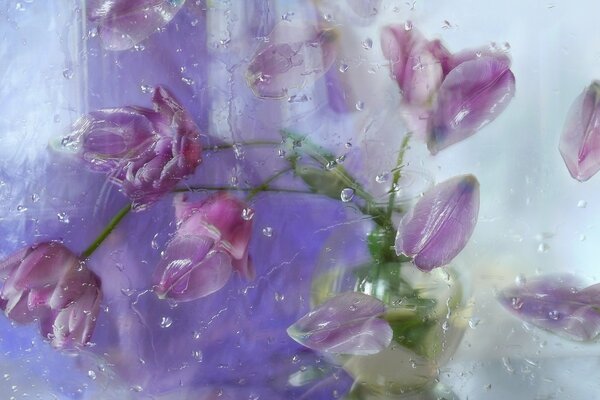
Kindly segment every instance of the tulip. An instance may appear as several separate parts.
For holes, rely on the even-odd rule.
[[[375,354],[388,347],[392,340],[393,332],[388,322],[380,318],[386,310],[383,302],[371,296],[357,292],[347,292],[336,296],[325,302],[290,326],[287,331],[289,336],[302,345],[317,351],[334,354],[363,355]]]
[[[572,105],[560,139],[559,149],[563,159],[572,177],[579,181],[586,181],[600,170],[600,81],[595,81],[582,92]]]
[[[0,295],[0,307],[7,317],[19,323],[27,323],[39,319],[42,333],[57,348],[78,347],[87,344],[91,337],[99,311],[99,306],[102,297],[100,279],[86,267],[85,263],[59,242],[45,242],[19,251],[0,263],[0,277],[4,282]]]
[[[133,202],[133,210],[140,210],[160,199],[164,194],[171,191],[180,180],[192,174],[201,161],[202,147],[199,138],[199,130],[189,115],[167,90],[157,86],[153,96],[154,110],[137,107],[127,107],[95,111],[80,118],[74,125],[70,135],[62,139],[61,143],[64,148],[77,154],[94,170],[109,173],[109,179],[121,189]]]
[[[219,193],[205,200],[195,203],[188,203],[182,195],[175,198],[175,211],[178,228],[172,240],[167,244],[163,257],[154,274],[155,292],[160,297],[182,302],[201,298],[220,290],[229,280],[232,270],[236,270],[246,279],[253,279],[254,271],[249,258],[248,249],[252,228],[252,223],[247,206],[240,200],[226,193]]]
[[[570,275],[551,275],[539,277],[521,284],[504,289],[498,294],[498,299],[503,306],[521,319],[536,326],[569,339],[577,341],[590,341],[596,338],[600,333],[600,283],[583,288],[582,282]]]
[[[395,245],[396,253],[412,257],[416,266],[423,271],[430,271],[435,268],[446,265],[464,248],[473,232],[477,221],[479,206],[479,183],[473,175],[465,175],[452,178],[434,186],[422,196],[411,211],[404,216],[399,225]]]
[[[258,51],[249,64],[246,76],[247,83],[257,97],[277,99],[287,97],[290,89],[300,89],[313,83],[327,72],[335,60],[336,54],[334,46],[335,34],[332,30],[323,30],[306,24],[285,22],[276,26],[271,33],[262,48]]]
[[[443,46],[439,40],[429,41],[409,23],[386,27],[381,34],[382,51],[391,64],[392,73],[403,95],[403,114],[409,129],[426,138],[429,151],[433,154],[472,135],[477,131],[495,119],[507,106],[515,93],[515,79],[510,67],[510,59],[504,53],[482,49],[462,51],[453,55]]]
[[[480,129],[495,119],[505,109],[515,93],[515,78],[510,69],[510,64],[508,58],[504,56],[493,56],[489,55],[462,62],[448,73],[441,85],[432,111],[431,124],[427,141],[428,149],[433,154],[472,135]]]
[[[125,50],[133,47],[170,22],[184,4],[186,0],[90,0],[87,7],[87,16],[90,21],[98,23],[98,30],[103,46],[110,50]]]
[[[447,72],[447,63],[451,55],[439,40],[429,41],[415,28],[408,29],[406,25],[387,26],[383,31],[381,38],[382,48],[384,55],[391,63],[392,74],[401,89],[404,102],[414,106],[426,106],[430,104]]]

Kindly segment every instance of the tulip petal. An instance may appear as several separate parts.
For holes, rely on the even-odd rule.
[[[572,177],[579,181],[586,181],[600,170],[600,81],[595,81],[576,99],[572,106],[560,139],[559,149],[565,163]]]
[[[387,321],[379,318],[385,312],[385,306],[380,300],[362,293],[354,292],[345,292],[325,302],[290,326],[287,331],[289,336],[301,344],[314,350],[335,354],[368,355],[377,353],[389,346],[392,339],[392,330]]]
[[[445,265],[453,259],[465,246],[473,232],[476,224],[479,208],[479,183],[473,175],[465,175],[452,178],[437,185],[425,193],[410,212],[400,222],[396,239],[395,248],[398,255],[403,254],[410,257],[414,257],[414,263],[420,269],[426,271]]]
[[[219,290],[226,284],[230,277],[232,268],[230,256],[215,248],[215,241],[205,236],[188,236],[177,236],[166,246],[165,257],[158,266],[155,275],[155,291],[160,298],[166,297],[181,302],[193,300],[204,297]]]
[[[257,53],[249,64],[246,76],[247,83],[257,97],[277,99],[287,97],[289,89],[299,89],[313,83],[327,72],[335,60],[335,49],[333,45],[336,36],[332,30],[320,30],[310,25],[299,24],[279,23],[269,36],[268,44]]]
[[[88,18],[99,23],[99,32],[102,43],[105,48],[111,50],[125,50],[131,48],[170,22],[186,1],[183,0],[94,0],[88,11]]]
[[[472,135],[478,130],[492,121],[505,109],[515,93],[515,79],[506,57],[483,56],[462,63],[450,71],[440,86],[436,103],[433,108],[432,127],[427,144],[431,153],[435,154],[441,150]]]
[[[519,286],[513,286],[500,291],[498,298],[499,302],[508,310],[523,320],[548,331],[575,341],[591,341],[600,334],[600,284],[593,285],[583,289],[578,289],[583,285],[572,276],[550,275],[551,276],[538,277]]]

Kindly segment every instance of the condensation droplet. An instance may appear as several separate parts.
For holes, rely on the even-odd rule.
[[[339,66],[339,72],[343,73],[347,71],[349,67],[349,65],[345,63],[341,63]]]
[[[267,237],[272,237],[273,233],[272,227],[268,226],[262,229],[262,234]]]
[[[276,302],[280,302],[284,300],[285,299],[285,295],[281,293],[275,291],[274,298]]]
[[[139,392],[138,393],[143,391],[143,387],[139,385],[134,385],[130,387],[130,390],[135,392]]]
[[[35,203],[39,201],[40,200],[40,196],[36,193],[34,193],[31,195],[31,199],[33,203]]]
[[[242,145],[238,143],[234,143],[232,147],[234,154],[235,158],[238,160],[243,160],[244,158],[244,153]]]
[[[373,46],[373,40],[370,38],[366,38],[362,43],[362,47],[367,50],[371,49]]]
[[[70,221],[69,218],[68,214],[65,212],[61,212],[57,213],[57,215],[58,221],[65,224],[69,224]]]
[[[345,188],[341,191],[340,196],[342,202],[349,202],[353,199],[355,191],[351,188]]]
[[[304,94],[300,95],[293,95],[288,98],[288,103],[301,103],[306,102],[309,100],[307,96]]]
[[[406,21],[404,25],[405,32],[406,31],[411,31],[413,29],[413,25],[411,21]]]
[[[202,362],[203,360],[203,355],[202,351],[198,350],[194,350],[193,352],[192,350],[192,357],[198,362]]]
[[[539,253],[543,253],[547,252],[550,248],[550,246],[546,243],[540,243],[538,246],[537,250]]]
[[[159,233],[156,233],[153,237],[151,241],[151,245],[152,249],[157,250],[159,248],[158,239]]]
[[[72,69],[70,68],[65,68],[62,72],[63,77],[66,79],[71,79],[73,77],[74,73]]]
[[[472,329],[476,329],[480,322],[480,319],[475,317],[473,317],[469,319],[468,323],[470,328]]]
[[[172,318],[168,317],[169,316],[164,316],[161,318],[160,327],[163,328],[168,328],[172,325],[173,321]]]
[[[198,331],[194,331],[192,336],[194,340],[199,340],[201,337],[201,333]]]
[[[585,208],[587,205],[587,201],[583,200],[579,200],[581,201],[578,201],[577,206],[579,208]]]
[[[285,12],[281,17],[282,20],[285,21],[292,21],[292,16],[293,18],[294,14],[293,12]]]
[[[247,221],[252,220],[252,219],[254,216],[254,210],[250,208],[244,208],[242,211],[242,218]]]
[[[16,208],[17,212],[24,212],[28,210],[28,208],[22,205],[18,205]]]
[[[356,102],[355,106],[356,110],[361,111],[364,109],[364,105],[365,105],[363,101],[360,100]]]
[[[558,320],[562,317],[561,316],[560,312],[556,310],[553,310],[548,313],[548,317],[553,320]]]
[[[375,181],[378,183],[385,183],[388,181],[389,177],[389,173],[380,173],[382,174],[378,174],[375,178]]]
[[[143,84],[139,86],[141,87],[140,88],[143,93],[151,93],[153,91],[153,87],[151,85]]]
[[[513,297],[511,300],[511,304],[512,308],[516,310],[520,310],[522,308],[523,304],[523,302],[521,298],[517,297]]]
[[[89,370],[87,373],[88,377],[93,380],[97,379],[96,378],[96,374],[93,370]]]
[[[515,278],[515,282],[517,286],[522,286],[526,284],[526,278],[524,274],[518,274]]]
[[[195,83],[193,79],[188,77],[182,77],[181,79],[186,85],[191,86]]]

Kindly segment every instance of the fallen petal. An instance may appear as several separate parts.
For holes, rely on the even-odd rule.
[[[335,354],[368,355],[377,353],[389,346],[392,338],[392,330],[387,321],[379,318],[385,312],[385,306],[380,300],[362,293],[354,292],[345,292],[325,302],[290,326],[287,331],[290,337],[301,344],[314,350]]]
[[[435,154],[441,150],[470,136],[496,118],[505,109],[515,93],[515,79],[506,57],[484,56],[461,63],[448,74],[440,86],[436,102],[433,109],[432,120],[432,125],[427,144],[431,153]]]
[[[600,284],[593,285],[583,289],[580,281],[569,275],[552,275],[537,278],[524,284],[507,288],[501,291],[498,296],[499,302],[508,310],[521,319],[536,326],[575,341],[591,341],[600,334]]]
[[[410,212],[400,222],[396,239],[395,248],[398,255],[403,254],[410,257],[414,257],[414,263],[421,270],[428,271],[447,264],[464,248],[473,232],[477,221],[479,206],[479,183],[473,175],[464,175],[452,178],[437,185],[425,193]]]
[[[600,170],[600,81],[594,81],[575,101],[571,107],[563,132],[560,139],[559,150],[566,165],[572,177],[579,181],[586,181]]]

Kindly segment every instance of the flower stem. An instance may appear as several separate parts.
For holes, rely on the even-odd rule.
[[[191,186],[186,188],[179,188],[172,191],[173,193],[188,192],[211,191],[229,191],[252,192],[258,188],[242,188],[230,186]],[[271,188],[267,187],[261,189],[257,192],[285,193],[306,194],[310,194],[312,195],[319,194],[311,191],[300,190],[285,188]]]
[[[401,172],[404,156],[406,152],[411,135],[411,133],[405,134],[405,136],[401,144],[396,163],[394,170],[389,196],[387,215],[388,219],[391,219],[394,209],[395,200],[397,189],[396,187],[401,176]]]
[[[90,257],[93,253],[102,243],[110,234],[120,222],[130,211],[132,206],[131,204],[127,204],[115,215],[104,229],[91,245],[81,253],[81,258],[86,259]]]
[[[251,142],[242,142],[234,143],[230,144],[228,143],[220,145],[212,146],[209,149],[216,151],[223,150],[231,149],[235,146],[237,145],[246,146],[278,146],[282,144],[281,142],[271,141],[255,141]]]
[[[246,200],[249,201],[259,193],[263,191],[265,191],[269,189],[269,184],[280,177],[281,176],[288,172],[292,171],[293,168],[286,168],[276,173],[270,177],[268,178],[260,185],[251,190],[249,194],[247,195]]]

